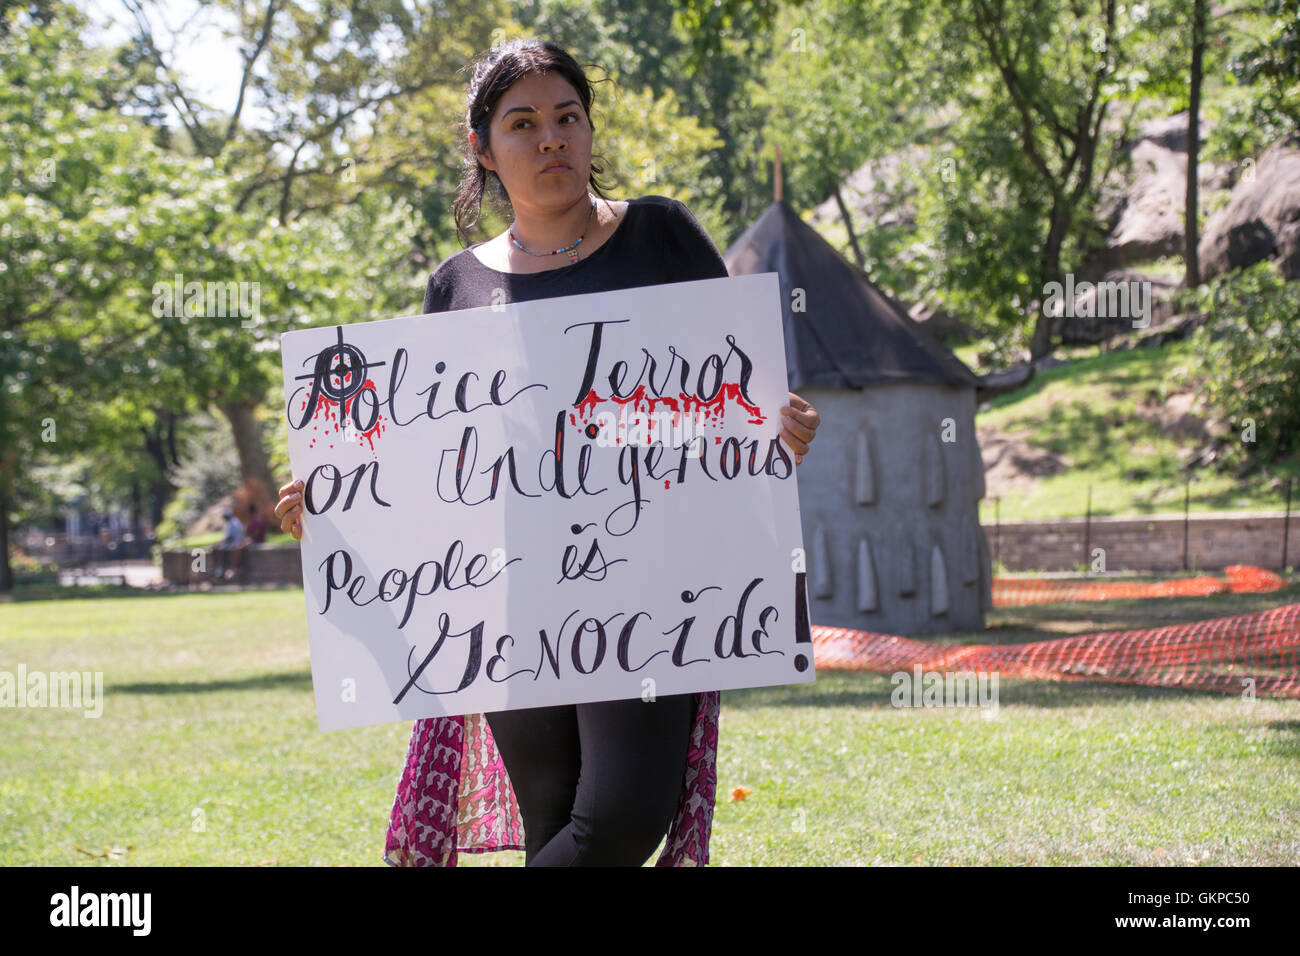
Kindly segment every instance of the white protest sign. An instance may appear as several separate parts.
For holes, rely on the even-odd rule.
[[[813,681],[815,677],[804,587],[802,540],[793,454],[778,436],[788,394],[777,275],[765,274],[678,283],[295,331],[281,335],[292,476],[306,481],[301,549],[313,680],[319,725],[325,730],[436,716]]]

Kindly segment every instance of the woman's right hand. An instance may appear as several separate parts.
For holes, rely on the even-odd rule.
[[[302,539],[302,518],[304,511],[302,503],[303,481],[295,480],[280,487],[280,501],[275,505],[274,513],[281,521],[281,530],[292,535],[296,541]]]

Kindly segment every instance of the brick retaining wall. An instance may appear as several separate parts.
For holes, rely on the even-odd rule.
[[[1285,515],[1278,513],[1218,515],[1190,514],[1187,527],[1189,565],[1196,570],[1220,570],[1231,564],[1249,564],[1277,571],[1281,564]],[[1183,568],[1183,517],[1177,514],[1145,517],[1097,517],[1090,520],[1089,550],[1103,549],[1106,571],[1176,571]],[[1085,518],[1068,518],[1043,521],[1002,522],[1000,526],[984,525],[992,557],[1000,559],[1007,571],[1069,571],[1090,563],[1084,552]],[[290,545],[245,550],[243,583],[302,585],[300,548]],[[194,555],[189,551],[172,550],[163,553],[163,576],[166,583],[184,585],[213,579],[210,573],[193,572]],[[1300,565],[1300,515],[1291,516],[1287,564]],[[217,564],[210,548],[204,563],[209,572]]]
[[[1228,565],[1245,564],[1277,571],[1281,566],[1285,515],[1281,512],[1225,515],[1191,514],[1187,522],[1187,558],[1189,567],[1198,570],[1221,570]],[[1106,571],[1175,571],[1184,568],[1184,520],[1182,515],[1155,515],[1147,517],[1093,517],[1087,533],[1089,551],[1103,548]],[[1070,518],[1041,521],[1002,522],[999,527],[985,525],[992,557],[999,558],[1007,570],[1069,571],[1092,562],[1085,554],[1085,518]],[[1300,564],[1300,515],[1291,515],[1287,564]]]
[[[248,584],[302,585],[302,575],[300,549],[295,545],[249,548],[244,549],[238,582]],[[205,549],[203,565],[205,571],[195,571],[196,552],[188,550],[170,550],[162,552],[163,580],[168,584],[185,585],[215,580],[211,573],[218,563],[214,549]]]

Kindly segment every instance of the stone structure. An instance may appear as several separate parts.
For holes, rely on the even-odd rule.
[[[985,612],[991,605],[991,570],[987,540],[978,523],[978,503],[984,494],[983,467],[974,426],[976,377],[932,334],[909,318],[905,309],[832,248],[784,202],[776,200],[724,256],[731,275],[777,272],[781,286],[784,340],[791,389],[812,403],[824,419],[812,452],[797,470],[811,623],[901,634],[983,629]]]

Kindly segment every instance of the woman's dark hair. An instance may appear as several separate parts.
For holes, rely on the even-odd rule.
[[[519,38],[494,48],[470,64],[472,75],[467,94],[467,113],[462,128],[465,159],[453,209],[457,232],[468,246],[470,239],[469,229],[479,222],[485,188],[491,182],[495,200],[505,208],[510,208],[510,199],[497,174],[482,165],[469,139],[469,133],[474,131],[483,150],[490,146],[490,122],[501,98],[514,82],[530,73],[557,72],[574,87],[590,122],[592,98],[591,83],[583,69],[563,48],[553,42]],[[589,179],[590,191],[603,198],[609,198],[596,176],[604,174],[604,167],[598,164],[593,153]]]

